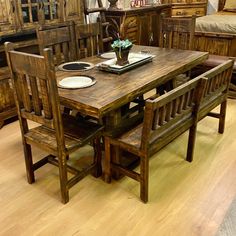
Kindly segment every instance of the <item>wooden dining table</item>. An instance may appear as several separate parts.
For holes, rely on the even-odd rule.
[[[110,132],[117,127],[119,127],[122,122],[125,123],[122,119],[121,108],[136,98],[165,83],[171,80],[176,76],[187,71],[203,62],[209,57],[207,52],[162,48],[145,46],[140,46],[134,45],[131,52],[149,53],[155,56],[151,61],[125,72],[121,74],[116,74],[100,70],[95,66],[99,63],[107,60],[98,56],[88,57],[80,61],[92,63],[95,65],[91,70],[80,72],[67,72],[58,70],[56,74],[58,81],[68,76],[85,75],[94,77],[96,79],[96,83],[90,87],[78,89],[64,89],[59,88],[59,94],[61,102],[64,106],[77,110],[83,114],[88,115],[102,121],[105,127],[105,132]],[[113,158],[118,158],[119,154],[117,150],[113,150],[112,154]]]
[[[68,76],[85,75],[94,77],[97,82],[91,87],[76,89],[59,89],[59,94],[61,102],[64,106],[75,109],[85,114],[98,119],[104,117],[108,120],[106,124],[106,128],[114,126],[118,120],[109,119],[109,117],[114,117],[121,107],[135,99],[137,97],[171,80],[176,76],[189,70],[205,61],[209,57],[207,52],[162,48],[145,46],[140,46],[134,45],[131,52],[149,53],[155,56],[150,62],[139,66],[121,74],[115,74],[100,70],[95,66],[99,63],[107,60],[98,56],[88,57],[80,61],[92,63],[95,65],[93,68],[89,70],[80,72],[67,72],[58,70],[56,74],[58,81]]]

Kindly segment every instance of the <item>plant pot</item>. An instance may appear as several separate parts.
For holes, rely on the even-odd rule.
[[[123,66],[129,63],[128,58],[129,53],[130,49],[125,49],[127,50],[115,51],[117,60],[116,64],[122,66]]]

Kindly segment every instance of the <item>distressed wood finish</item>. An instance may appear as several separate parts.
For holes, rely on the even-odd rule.
[[[90,70],[84,72],[81,74],[92,76],[97,80],[96,84],[90,87],[84,89],[76,90],[59,89],[59,94],[62,102],[65,106],[77,109],[88,115],[98,118],[113,112],[118,112],[119,108],[135,99],[137,97],[151,90],[160,85],[169,81],[174,77],[179,74],[189,70],[207,59],[209,53],[193,51],[186,50],[168,49],[155,47],[139,46],[135,45],[131,50],[133,52],[147,51],[155,55],[152,62],[140,66],[120,75],[110,73],[98,70],[96,67]],[[70,72],[57,71],[57,76],[58,80],[68,76],[78,75],[78,73]],[[96,64],[105,60],[94,55],[94,57],[86,58],[86,61]]]
[[[229,87],[231,79],[234,62],[233,60],[229,60],[221,64],[202,74],[201,76],[208,78],[206,89],[205,88],[203,100],[200,108],[199,115],[199,119],[201,119],[205,117],[205,116],[209,116],[220,119],[219,120],[219,124],[218,129],[219,134],[224,132],[227,103],[227,99]],[[215,107],[219,106],[220,104],[220,109],[219,113],[213,112],[211,112]]]
[[[119,33],[122,38],[127,38],[135,44],[141,45],[158,46],[159,32],[158,28],[159,24],[160,14],[164,12],[167,16],[171,16],[171,4],[157,4],[155,5],[136,8],[118,9],[108,9],[105,13],[107,21],[110,23],[109,31],[111,36],[115,39],[117,39]]]
[[[101,132],[103,127],[94,123],[80,121],[78,123],[73,116],[65,115],[61,116],[60,109],[60,104],[55,74],[55,70],[53,60],[53,55],[51,49],[45,49],[42,56],[14,51],[13,45],[10,42],[5,44],[8,62],[15,91],[16,106],[18,111],[18,116],[20,123],[25,159],[27,178],[30,184],[35,182],[35,177],[34,172],[47,163],[50,163],[58,166],[61,192],[61,198],[63,203],[69,202],[69,189],[85,176],[92,172],[97,176],[101,175],[101,152],[99,143]],[[67,160],[70,154],[82,146],[94,141],[94,160],[92,164],[81,171],[67,164]],[[31,146],[34,145],[49,153],[49,155],[34,163],[32,159]],[[42,125],[32,129],[28,127],[28,119]],[[68,179],[68,172],[72,172],[74,175],[72,178]]]
[[[111,138],[108,136],[105,137],[105,178],[106,182],[110,182],[111,178],[111,170],[116,170],[125,175],[139,182],[140,182],[140,197],[142,201],[146,203],[148,199],[149,160],[149,157],[182,133],[189,129],[189,134],[187,156],[187,161],[192,161],[195,141],[199,106],[203,94],[204,84],[204,80],[198,78],[192,80],[177,88],[161,96],[154,100],[147,100],[145,106],[144,119],[143,123],[117,138]],[[112,161],[110,152],[111,146],[116,147],[134,154],[140,157],[140,172],[131,171],[118,163]]]
[[[103,40],[102,42],[103,37],[102,30],[102,26],[100,22],[96,23],[86,24],[76,24],[75,27],[75,35],[77,54],[79,59],[91,56],[96,55],[103,52]]]
[[[144,119],[143,123],[123,134],[117,138],[105,137],[105,180],[110,183],[111,177],[111,170],[116,170],[123,174],[140,182],[140,197],[142,201],[147,202],[148,198],[148,157],[170,142],[180,134],[189,129],[189,137],[187,155],[187,160],[192,162],[193,156],[194,146],[196,135],[197,122],[208,115],[219,119],[218,133],[223,133],[224,131],[228,90],[232,72],[233,65],[233,61],[229,60],[194,79],[159,97],[152,101],[146,100]],[[111,158],[111,146],[126,150],[140,157],[140,173],[132,171],[117,163]],[[220,112],[216,113],[211,111],[220,104]],[[199,81],[201,81],[199,87],[196,87]],[[195,88],[200,90],[194,91]]]
[[[3,35],[22,32],[22,34],[25,30],[33,32],[37,25],[52,24],[56,24],[63,21],[74,20],[83,24],[84,20],[84,16],[82,13],[83,5],[82,1],[78,0],[55,0],[41,1],[29,0],[25,1],[17,0],[2,0],[0,3],[0,35],[4,34]]]
[[[61,64],[65,62],[73,61],[77,59],[76,49],[75,42],[74,26],[73,22],[69,22],[67,23],[60,24],[53,26],[47,26],[41,27],[36,30],[37,34],[38,42],[40,50],[40,54],[43,55],[43,52],[44,48],[51,48],[53,52],[55,65],[57,65]]]
[[[18,116],[17,115],[17,113],[14,100],[13,91],[10,80],[10,76],[9,69],[6,67],[2,68],[0,68],[0,128],[4,125],[4,121],[12,117]]]
[[[160,37],[159,41],[160,47],[169,48],[174,48],[178,49],[191,50],[193,49],[194,35],[195,26],[196,18],[195,16],[182,18],[167,17],[166,18],[164,14],[161,15],[160,26]],[[172,83],[169,83],[162,87],[157,88],[157,93],[163,93],[163,90],[168,90],[181,84],[187,80],[188,79],[187,75],[180,75],[173,79]]]
[[[175,17],[190,17],[194,15],[197,16],[202,16],[206,15],[207,11],[208,0],[163,0],[164,3],[172,3],[172,16]]]
[[[160,37],[159,41],[160,47],[171,48],[183,49],[188,50],[192,50],[193,48],[193,43],[196,17],[184,18],[175,18],[167,17],[166,18],[164,14],[161,15],[160,26]]]

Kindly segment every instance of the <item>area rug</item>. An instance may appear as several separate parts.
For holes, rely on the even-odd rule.
[[[234,199],[234,200],[231,204],[229,210],[228,210],[224,219],[222,223],[219,228],[218,232],[217,232],[216,236],[236,236],[236,199]]]

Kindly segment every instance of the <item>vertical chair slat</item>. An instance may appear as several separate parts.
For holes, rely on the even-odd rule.
[[[39,98],[39,94],[37,81],[35,77],[31,76],[29,76],[30,85],[31,89],[32,97],[32,101],[34,109],[35,114],[37,115],[41,115],[41,103]]]
[[[45,118],[50,119],[52,119],[52,111],[50,99],[48,92],[48,88],[47,81],[43,80],[40,80],[40,91],[42,98],[41,96],[43,109],[44,110],[44,114]]]
[[[25,75],[23,74],[19,74],[20,80],[19,79],[22,93],[22,99],[24,106],[24,107],[27,112],[31,112],[32,111],[30,97],[29,90],[27,82],[27,79]]]

